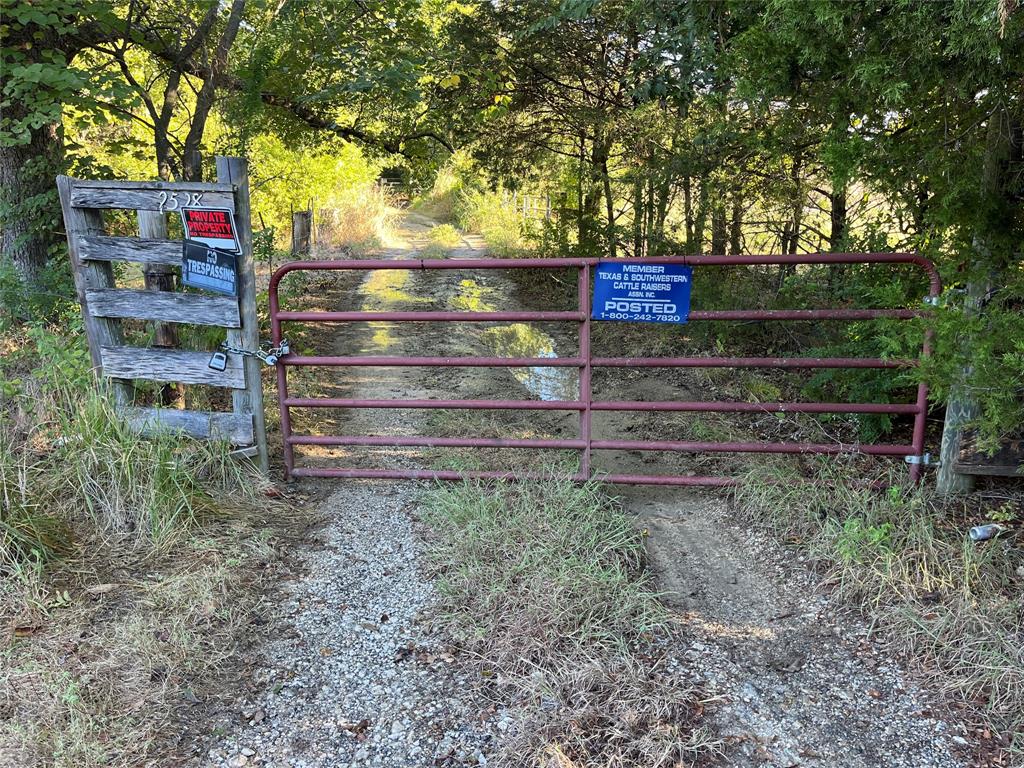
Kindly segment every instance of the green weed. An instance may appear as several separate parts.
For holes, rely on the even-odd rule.
[[[434,531],[431,555],[444,599],[444,615],[467,651],[479,659],[481,678],[499,681],[499,689],[517,701],[550,701],[552,706],[532,708],[521,730],[505,743],[498,763],[510,766],[644,765],[660,768],[682,764],[710,747],[705,731],[694,727],[696,692],[658,672],[645,655],[634,651],[667,626],[667,614],[658,601],[644,563],[643,535],[596,483],[576,484],[565,470],[547,469],[532,481],[490,485],[471,483],[436,487],[425,495],[425,519]]]
[[[529,647],[525,657],[535,660],[577,646],[616,644],[662,626],[665,617],[643,566],[643,539],[625,515],[593,482],[580,486],[563,474],[549,473],[541,481],[490,486],[474,483],[440,486],[426,495],[426,520],[437,533],[432,558],[442,571],[442,583],[454,626],[464,638],[478,642],[512,666],[523,662],[524,645]],[[502,648],[502,644],[515,637],[515,650]]]

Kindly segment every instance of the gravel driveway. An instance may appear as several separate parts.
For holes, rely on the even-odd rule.
[[[422,574],[420,549],[409,514],[419,489],[409,484],[347,483],[323,504],[331,522],[321,531],[318,544],[301,558],[306,575],[288,586],[274,640],[262,654],[254,681],[263,689],[239,706],[236,727],[211,750],[202,766],[280,766],[340,768],[347,766],[449,766],[482,764],[493,729],[506,723],[488,718],[487,704],[474,698],[473,687],[449,653],[443,635],[432,628],[429,617],[436,590]]]

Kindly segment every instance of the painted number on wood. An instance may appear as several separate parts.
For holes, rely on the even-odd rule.
[[[189,192],[175,192],[169,193],[162,190],[159,194],[159,211],[162,213],[170,211],[176,211],[184,207],[202,207],[202,203],[203,193]]]

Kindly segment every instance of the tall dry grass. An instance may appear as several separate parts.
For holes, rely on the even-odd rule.
[[[0,765],[64,768],[127,768],[181,764],[172,744],[186,728],[181,719],[202,700],[231,694],[235,648],[243,625],[259,603],[260,582],[272,575],[280,508],[265,497],[266,482],[229,456],[229,446],[193,441],[170,433],[142,440],[124,423],[102,389],[94,384],[81,350],[48,331],[18,338],[26,359],[3,370],[4,396],[0,404]]]
[[[344,195],[340,195],[330,201],[330,207],[316,211],[314,240],[318,248],[329,249],[346,248],[359,251],[382,247],[392,240],[396,226],[401,216],[398,201],[393,192],[383,185],[376,184],[363,187]]]

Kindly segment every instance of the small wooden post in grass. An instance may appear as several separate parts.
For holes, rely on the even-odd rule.
[[[292,215],[292,253],[296,255],[302,255],[310,253],[311,212],[307,210],[303,211],[295,211]]]

